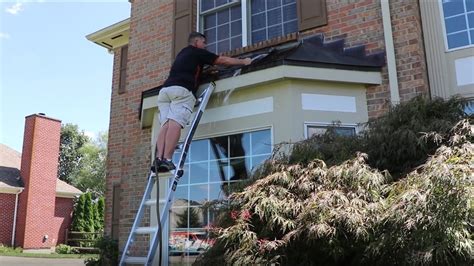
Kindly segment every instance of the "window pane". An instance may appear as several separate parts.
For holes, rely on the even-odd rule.
[[[291,33],[296,32],[297,30],[297,21],[295,20],[291,22],[289,22],[284,24],[284,33],[285,35]]]
[[[250,137],[249,133],[244,133],[246,134],[237,134],[229,136],[230,150],[230,157],[241,157],[250,155]]]
[[[282,35],[282,24],[271,27],[268,28],[268,39],[271,39]]]
[[[208,162],[203,162],[205,163],[196,163],[190,164],[190,176],[191,176],[190,180],[190,184],[199,183],[203,183],[208,182]]]
[[[459,16],[458,16],[446,19],[445,21],[447,33],[458,32],[456,31],[466,30],[466,23],[465,16],[463,15]]]
[[[297,19],[297,16],[296,3],[289,5],[284,7],[283,10],[283,17],[284,21],[292,20]]]
[[[281,5],[281,0],[266,0],[267,4],[267,9],[271,9],[273,8],[280,7]]]
[[[202,208],[195,207],[191,207],[189,208],[188,219],[189,219],[188,226],[190,228],[199,228],[203,226],[204,220],[204,215],[206,218],[207,221],[207,212],[205,215],[204,213],[202,209]]]
[[[188,186],[186,185],[184,186],[177,186],[177,188],[174,195],[174,198],[172,207],[187,207],[188,205]]]
[[[170,225],[172,229],[177,229],[181,231],[183,230],[181,229],[186,229],[188,224],[188,209],[187,207],[185,208],[173,208],[171,209],[170,218]]]
[[[443,6],[444,16],[447,17],[452,16],[458,14],[460,14],[464,12],[464,5],[463,0],[450,0],[448,1],[443,1]]]
[[[281,9],[276,9],[272,10],[271,9],[268,13],[267,11],[267,26],[271,26],[276,24],[280,24],[281,22]]]
[[[230,177],[229,181],[234,181],[243,180],[247,179],[248,175],[248,166],[246,160],[246,158],[238,158],[234,159],[230,159],[230,167],[231,165],[230,172]]]
[[[206,50],[210,51],[214,53],[217,53],[217,44],[215,43],[211,44],[209,44],[206,46]]]
[[[474,13],[471,13],[466,16],[468,16],[469,28],[474,29]],[[474,1],[472,1],[473,2],[474,4]]]
[[[265,1],[261,0],[252,0],[251,3],[251,13],[253,14],[257,13],[262,12],[265,10]]]
[[[231,1],[229,0],[216,0],[216,7],[226,4],[227,3]]]
[[[218,53],[224,52],[229,50],[230,48],[230,42],[227,38],[227,40],[222,41],[218,43],[217,49]]]
[[[355,130],[354,128],[342,127],[337,127],[336,126],[335,131],[337,135],[346,136],[351,136],[355,135]]]
[[[217,38],[217,32],[216,28],[214,28],[204,31],[204,33],[206,36],[206,40],[208,44],[215,43]]]
[[[264,155],[262,156],[258,156],[252,157],[252,159],[251,170],[254,171],[267,159],[270,158],[270,155]]]
[[[266,31],[265,29],[257,31],[253,32],[252,33],[252,43],[257,43],[266,40]]]
[[[236,6],[231,8],[231,20],[233,21],[241,19],[241,10],[240,6]]]
[[[241,35],[237,37],[231,39],[231,50],[242,47],[242,39]]]
[[[230,18],[230,9],[225,9],[225,10],[218,12],[217,14],[218,20],[217,18],[218,25],[220,25],[224,23],[228,23]]]
[[[447,36],[448,40],[448,46],[450,49],[464,46],[469,45],[469,40],[468,36],[467,31],[465,31],[463,32],[450,35]]]
[[[229,32],[230,32],[229,28],[229,24],[225,24],[218,27],[218,32],[217,37],[218,35],[218,40],[221,40],[229,38]]]
[[[207,201],[208,199],[208,184],[203,184],[199,185],[193,185],[189,186],[189,192],[190,196],[189,201],[191,206],[196,206],[201,205]]]
[[[252,15],[251,29],[254,30],[256,30],[261,29],[266,27],[265,16],[265,15],[266,14],[262,13],[257,15]]]
[[[227,180],[227,169],[224,167],[229,164],[227,160],[223,161],[222,160],[220,161],[211,161],[210,164],[210,171],[209,182],[214,182],[223,181]]]
[[[200,161],[207,161],[209,158],[209,146],[207,138],[206,140],[201,140],[193,141],[190,147],[190,158],[193,162]]]
[[[240,20],[236,21],[231,23],[231,36],[234,36],[241,35],[242,31],[242,25]]]
[[[271,153],[271,141],[270,130],[265,130],[261,131],[251,132],[252,144],[252,155],[262,154],[266,154]]]
[[[227,199],[227,197],[225,193],[222,189],[222,183],[217,183],[213,184],[210,184],[209,186],[210,192],[210,196],[209,200],[211,201],[216,200],[223,200]]]
[[[216,14],[209,14],[211,15],[204,16],[204,29],[206,29],[211,28],[216,26],[216,21],[217,17]]]
[[[201,11],[205,11],[213,8],[214,6],[214,0],[201,0]]]
[[[474,11],[474,1],[470,0],[466,0],[465,5],[466,3],[466,6],[467,12],[472,11]]]
[[[218,159],[224,159],[228,158],[228,138],[229,137],[226,136],[222,137],[211,138],[210,141],[211,148],[210,157],[211,160]]]
[[[471,44],[474,44],[474,30],[471,30],[470,32],[471,40]]]

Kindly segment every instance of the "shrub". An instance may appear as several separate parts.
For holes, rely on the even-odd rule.
[[[274,163],[268,176],[254,182],[241,192],[232,194],[233,223],[218,230],[218,238],[215,245],[199,257],[195,265],[252,265],[257,264],[310,265],[469,265],[474,257],[474,246],[472,222],[474,218],[474,167],[474,146],[471,141],[474,134],[474,128],[466,119],[445,134],[425,134],[442,140],[443,145],[436,150],[426,163],[410,172],[405,179],[391,182],[389,174],[368,166],[366,154],[359,153],[351,160],[329,167],[322,160],[316,159],[303,164]]]
[[[89,258],[84,261],[87,266],[91,266],[114,265],[118,265],[118,258],[119,254],[118,247],[118,241],[114,240],[107,236],[103,236],[96,241],[95,247],[99,248],[100,252],[99,258]]]
[[[63,244],[59,244],[61,245],[56,246],[55,251],[59,254],[72,254],[77,253],[75,249],[68,245]]]

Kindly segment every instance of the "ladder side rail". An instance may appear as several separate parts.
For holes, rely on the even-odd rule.
[[[145,203],[147,199],[150,196],[154,181],[154,180],[156,176],[154,173],[150,173],[145,191],[136,216],[133,224],[131,230],[121,257],[121,259],[119,265],[123,266],[124,264],[125,266],[125,258],[126,258],[128,254],[127,253],[131,243],[135,234],[135,231],[143,217]]]
[[[204,95],[197,112],[193,120],[192,125],[186,137],[183,147],[179,162],[174,175],[173,183],[170,185],[165,205],[161,213],[160,220],[162,225],[167,222],[168,214],[178,183],[183,174],[183,169],[184,165],[191,142],[200,120],[203,114],[205,108],[215,87],[215,83],[211,82]],[[159,244],[157,240],[158,236],[158,230],[156,230],[153,236],[147,258],[147,265],[151,265],[154,258],[154,255]],[[157,204],[159,204],[159,199],[157,199]]]

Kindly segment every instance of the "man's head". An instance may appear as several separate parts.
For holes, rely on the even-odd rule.
[[[195,46],[195,47],[203,49],[206,47],[206,38],[204,34],[197,32],[193,32],[189,34],[188,41],[189,45]]]

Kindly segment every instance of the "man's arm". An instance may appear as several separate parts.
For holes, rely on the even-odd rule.
[[[215,65],[228,65],[226,66],[235,65],[247,65],[251,64],[252,60],[249,58],[240,59],[236,58],[229,57],[223,56],[219,56],[214,62]]]

